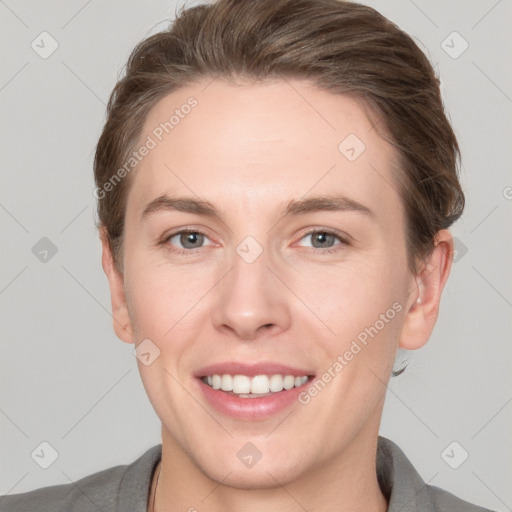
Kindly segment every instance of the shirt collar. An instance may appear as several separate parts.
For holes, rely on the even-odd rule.
[[[379,436],[378,440],[376,465],[377,469],[377,476],[381,490],[388,501],[388,512],[420,511],[425,512],[435,511],[429,495],[428,486],[400,448],[389,439]]]

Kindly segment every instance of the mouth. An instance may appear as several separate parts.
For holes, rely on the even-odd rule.
[[[248,375],[214,374],[201,377],[202,382],[214,390],[218,390],[243,399],[262,398],[303,386],[306,383],[314,377],[307,375],[298,376],[278,374],[249,376]]]
[[[195,376],[203,396],[208,405],[223,415],[229,416],[238,420],[255,421],[264,420],[274,416],[298,403],[298,395],[315,379],[315,374],[309,370],[271,363],[250,364],[229,362],[206,367],[198,371]]]

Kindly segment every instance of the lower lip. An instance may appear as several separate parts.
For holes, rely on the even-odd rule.
[[[259,398],[241,398],[227,393],[220,390],[215,390],[198,378],[199,385],[202,392],[208,403],[219,412],[237,419],[249,421],[262,420],[269,418],[277,414],[291,406],[294,402],[298,402],[298,395],[307,387],[311,384],[312,378],[301,386],[275,393]]]

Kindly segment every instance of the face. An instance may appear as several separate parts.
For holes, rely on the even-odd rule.
[[[408,271],[405,238],[405,215],[399,194],[394,149],[378,135],[357,100],[323,91],[306,81],[277,81],[265,84],[237,85],[210,80],[176,91],[161,100],[148,115],[141,141],[151,147],[132,175],[125,220],[124,275],[109,271],[115,320],[120,338],[145,348],[147,362],[137,361],[147,394],[162,422],[163,444],[211,478],[238,487],[260,487],[269,484],[269,473],[282,483],[298,479],[316,469],[329,466],[377,436],[387,384],[398,347],[407,330],[420,346],[428,339],[429,327],[421,331],[416,298],[427,283]],[[172,129],[161,127],[175,113]]]

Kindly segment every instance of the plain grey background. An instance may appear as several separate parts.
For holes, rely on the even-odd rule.
[[[151,2],[114,0],[30,1],[1,0],[1,161],[0,218],[2,233],[0,280],[0,309],[1,319],[0,494],[18,493],[49,485],[72,482],[104,468],[131,462],[160,440],[160,425],[141,383],[131,346],[116,339],[112,327],[109,290],[101,265],[100,243],[95,228],[92,163],[95,145],[103,124],[107,98],[132,49],[141,39],[158,30],[183,2],[156,0]],[[378,9],[414,37],[440,74],[444,100],[462,149],[462,182],[467,198],[466,212],[453,228],[458,251],[443,297],[440,317],[430,342],[421,350],[405,354],[410,364],[403,375],[390,380],[380,434],[397,442],[427,482],[445,489],[468,501],[501,511],[512,510],[512,443],[511,310],[512,306],[511,243],[512,176],[510,172],[512,135],[511,0],[386,0],[363,2]],[[59,456],[46,470],[33,454],[41,453],[41,442],[49,443]],[[50,247],[46,236],[55,247],[41,262],[41,248]],[[59,47],[48,56],[53,44]]]

